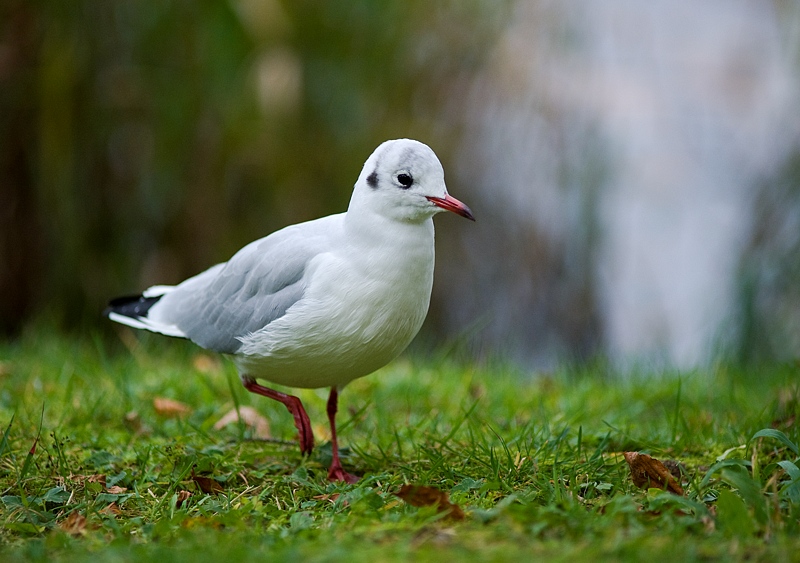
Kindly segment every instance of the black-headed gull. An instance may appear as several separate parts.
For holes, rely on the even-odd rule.
[[[331,428],[333,459],[328,475],[331,480],[355,482],[358,478],[344,471],[339,460],[335,423],[339,390],[351,380],[370,374],[399,355],[417,334],[428,311],[434,271],[434,229],[432,217],[443,209],[474,220],[468,207],[447,193],[443,169],[434,152],[426,144],[402,138],[382,143],[368,158],[355,185],[347,212],[287,227],[242,248],[232,258],[174,286],[154,286],[136,296],[113,299],[105,312],[111,320],[136,328],[189,339],[204,348],[231,355],[246,390],[283,402],[295,419],[301,451],[307,455],[313,448],[313,435],[308,417],[299,398],[261,386],[258,379],[297,388],[332,387],[326,408]]]

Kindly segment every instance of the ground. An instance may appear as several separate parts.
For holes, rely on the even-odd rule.
[[[325,408],[326,390],[298,392],[312,419],[318,447],[308,459],[300,456],[291,419],[283,406],[245,392],[231,363],[183,342],[146,335],[65,336],[38,327],[13,343],[0,343],[0,558],[4,561],[114,560],[123,561],[293,559],[334,561],[415,560],[518,560],[522,558],[634,560],[660,556],[678,560],[800,560],[800,433],[797,426],[799,365],[714,366],[688,373],[629,370],[624,373],[603,362],[535,374],[500,362],[464,363],[447,356],[420,358],[406,356],[374,374],[350,384],[340,395],[339,432],[346,470],[364,476],[355,486],[326,481],[330,450]],[[684,496],[662,490],[656,481],[639,489],[633,482],[623,452],[639,452],[678,463]],[[247,423],[217,424],[236,410],[247,415]]]

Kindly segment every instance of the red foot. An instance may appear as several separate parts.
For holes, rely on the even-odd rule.
[[[313,434],[308,416],[299,398],[264,387],[257,383],[255,379],[243,375],[242,381],[245,388],[249,391],[278,401],[285,405],[292,415],[299,434],[299,442],[301,453],[307,455],[312,452],[314,443]],[[331,429],[332,461],[328,474],[328,479],[332,481],[338,481],[352,484],[358,482],[360,478],[347,472],[342,468],[339,455],[335,421],[338,405],[338,389],[332,386],[327,405],[327,412]]]
[[[358,482],[360,478],[347,472],[342,468],[339,457],[335,420],[338,407],[338,391],[336,387],[332,387],[327,404],[327,412],[331,429],[331,442],[333,459],[328,474],[329,481],[341,481],[352,484]]]
[[[357,483],[361,478],[357,476],[344,471],[340,464],[337,466],[332,465],[329,470],[328,475],[328,480],[336,482],[345,482],[351,484]]]
[[[279,392],[260,385],[252,378],[242,376],[242,382],[245,388],[249,391],[278,401],[284,404],[293,416],[295,424],[299,434],[299,442],[301,453],[307,455],[312,452],[314,445],[314,440],[309,418],[299,398],[294,396]]]

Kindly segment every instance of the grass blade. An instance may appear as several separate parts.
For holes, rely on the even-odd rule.
[[[750,462],[742,459],[727,459],[716,463],[709,469],[698,487],[698,491],[702,491],[709,483],[714,474],[725,468],[734,467],[740,467],[745,468],[750,466]]]
[[[800,455],[800,448],[787,437],[783,432],[773,429],[763,429],[755,433],[749,442],[751,442],[758,438],[772,438],[781,442],[797,455]]]
[[[800,500],[800,468],[798,468],[796,464],[785,460],[777,463],[790,477],[791,481],[784,485],[780,494],[786,496],[791,502],[796,503]]]
[[[742,466],[738,468],[731,467],[723,469],[721,475],[722,479],[730,485],[738,490],[739,494],[748,506],[749,505],[754,511],[756,520],[762,525],[767,523],[768,517],[766,503],[766,499],[761,490],[759,485]]]
[[[246,429],[246,425],[241,416],[240,411],[240,401],[231,377],[229,373],[226,373],[226,378],[237,415],[237,421],[239,432],[239,440],[243,441]]]
[[[0,457],[2,457],[8,448],[8,438],[15,416],[16,415],[12,415],[11,419],[6,429],[0,442]]]
[[[777,464],[783,468],[790,477],[793,483],[800,482],[800,469],[794,463],[787,461],[781,461]]]
[[[40,422],[35,440],[29,451],[23,464],[23,466],[18,479],[18,485],[20,485],[25,478],[32,464],[36,452],[36,448],[41,435],[41,431],[43,423],[44,407],[43,403],[40,419]]]

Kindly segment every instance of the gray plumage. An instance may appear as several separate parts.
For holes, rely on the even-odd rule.
[[[232,354],[236,353],[242,345],[241,339],[262,329],[281,316],[303,296],[307,281],[305,275],[310,259],[325,251],[330,229],[337,224],[329,218],[304,225],[301,236],[294,236],[300,225],[293,225],[249,244],[236,253],[228,262],[217,265],[185,281],[166,293],[148,314],[150,322],[174,326],[186,337],[206,349]]]

